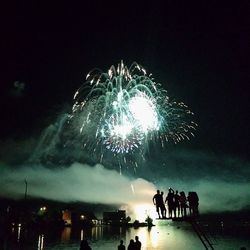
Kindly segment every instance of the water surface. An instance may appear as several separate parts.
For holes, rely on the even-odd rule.
[[[120,239],[124,240],[125,245],[127,246],[130,240],[135,238],[136,234],[142,243],[142,250],[193,250],[199,250],[204,249],[204,247],[196,234],[192,229],[191,225],[186,222],[157,221],[155,226],[150,229],[146,227],[134,228],[127,228],[107,226],[98,226],[87,229],[76,229],[69,227],[65,227],[63,230],[25,231],[21,227],[13,228],[11,235],[5,242],[5,247],[12,250],[21,249],[29,250],[33,249],[40,250],[79,250],[80,239],[87,239],[93,250],[108,250],[117,249]],[[215,249],[224,250],[236,250],[243,246],[247,247],[247,249],[250,249],[250,242],[245,237],[237,237],[230,235],[224,235],[218,231],[211,236],[210,237]]]

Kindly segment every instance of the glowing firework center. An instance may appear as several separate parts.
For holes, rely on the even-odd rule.
[[[193,114],[184,103],[170,102],[166,90],[163,89],[159,83],[155,83],[152,77],[147,75],[145,70],[135,62],[128,68],[121,62],[116,69],[113,65],[106,73],[99,71],[94,71],[88,74],[86,82],[74,95],[75,102],[73,106],[71,118],[74,120],[79,120],[78,124],[84,145],[94,149],[95,152],[98,148],[102,155],[105,154],[105,149],[116,154],[133,152],[136,149],[143,153],[146,143],[153,138],[159,139],[162,145],[171,140],[175,143],[185,139],[189,139],[189,134],[193,135],[192,131],[197,125],[188,118]]]
[[[153,100],[150,100],[146,94],[142,93],[139,94],[139,95],[132,97],[130,101],[129,102],[129,109],[132,115],[135,122],[135,126],[139,126],[145,134],[150,131],[158,130],[159,128],[159,123],[158,116],[156,110],[156,108],[153,102]]]
[[[128,152],[134,148],[138,148],[139,144],[141,144],[143,138],[151,131],[158,130],[159,128],[159,123],[155,107],[153,101],[148,98],[147,95],[142,92],[138,93],[134,96],[130,98],[124,98],[123,92],[121,90],[117,95],[117,100],[113,101],[112,105],[113,105],[111,117],[105,121],[105,125],[101,128],[101,135],[107,148],[120,153]]]

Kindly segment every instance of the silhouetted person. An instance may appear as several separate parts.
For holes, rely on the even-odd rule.
[[[162,218],[166,218],[166,209],[163,196],[164,196],[164,192],[161,192],[161,200],[160,207]]]
[[[135,236],[135,244],[134,242],[135,246],[134,249],[137,250],[141,250],[141,242],[139,241],[139,237],[137,236]]]
[[[199,203],[199,199],[197,193],[195,192],[189,192],[188,197],[189,206],[190,216],[197,217],[199,214],[198,207]]]
[[[135,243],[133,239],[131,239],[129,244],[127,248],[127,250],[135,250]]]
[[[172,214],[174,209],[174,190],[171,188],[169,188],[169,191],[167,196],[165,200],[165,204],[167,201],[168,209],[169,217],[172,218]]]
[[[82,240],[80,244],[80,250],[91,250],[91,248],[88,244],[87,240]]]
[[[174,215],[175,219],[177,216],[178,218],[180,214],[180,210],[179,197],[178,190],[176,190],[176,193],[174,195]]]
[[[179,198],[180,206],[181,215],[182,217],[186,217],[187,213],[186,214],[187,203],[187,199],[185,194],[183,190],[182,192],[181,190]]]
[[[125,246],[123,244],[123,240],[120,240],[120,245],[118,245],[118,250],[125,250]]]
[[[157,190],[157,192],[153,197],[153,204],[156,205],[156,210],[158,214],[158,215],[160,219],[160,212],[159,210],[161,206],[161,201],[162,197],[159,190]]]

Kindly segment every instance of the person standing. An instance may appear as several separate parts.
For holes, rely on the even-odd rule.
[[[166,218],[166,207],[164,201],[164,192],[161,192],[161,200],[160,207],[162,218]]]
[[[160,220],[160,218],[161,218],[159,209],[161,208],[161,201],[162,197],[160,193],[160,190],[157,190],[157,192],[153,197],[153,203],[156,207],[156,210],[158,214]]]
[[[180,211],[179,196],[178,191],[177,189],[174,195],[174,216],[175,218],[180,216]]]
[[[120,244],[118,246],[118,250],[125,250],[125,246],[123,244],[123,240],[120,240]]]
[[[167,201],[168,206],[168,210],[169,218],[172,218],[173,214],[172,215],[174,208],[174,190],[171,188],[169,188],[169,191],[167,196],[165,200],[165,204]]]
[[[141,250],[141,242],[139,241],[139,237],[137,236],[135,236],[135,245],[134,249],[137,250]]]
[[[195,217],[197,217],[199,214],[198,205],[199,207],[199,200],[198,196],[196,192],[189,192],[188,195],[189,208],[190,212],[190,216]]]
[[[180,194],[179,198],[180,204],[181,216],[185,218],[187,215],[186,211],[187,205],[187,199],[184,191],[181,191]]]
[[[135,250],[135,243],[133,239],[131,239],[129,244],[127,248],[127,250]]]

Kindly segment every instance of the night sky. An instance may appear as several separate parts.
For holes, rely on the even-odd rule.
[[[81,5],[65,4],[25,3],[21,2],[9,4],[2,12],[3,17],[1,35],[2,50],[1,55],[1,137],[30,135],[47,126],[55,114],[66,104],[71,105],[74,92],[84,81],[86,75],[91,69],[98,67],[105,71],[113,64],[117,65],[122,59],[128,65],[135,61],[143,65],[167,89],[170,96],[185,102],[196,114],[195,118],[199,126],[195,140],[188,146],[229,154],[233,154],[248,157],[249,147],[249,57],[250,21],[249,14],[250,6],[247,0],[239,3],[186,3],[178,4],[173,1],[146,4],[132,3],[111,4],[86,1]],[[17,81],[25,83],[24,89],[19,91],[13,84]]]
[[[2,9],[1,47],[0,106],[1,123],[0,128],[1,148],[4,149],[9,141],[23,141],[28,138],[38,139],[40,134],[49,124],[53,123],[58,115],[65,110],[69,111],[74,93],[83,82],[87,73],[96,67],[106,71],[112,64],[116,65],[122,60],[128,65],[135,61],[144,66],[167,90],[170,97],[184,101],[195,114],[194,119],[199,125],[194,139],[176,146],[176,150],[191,150],[227,157],[234,157],[243,161],[249,173],[249,119],[250,48],[249,44],[250,34],[250,4],[248,0],[237,1],[198,2],[186,1],[181,3],[177,1],[136,2],[130,3],[125,1],[113,3],[105,1],[82,1],[82,4],[65,3],[53,4],[55,3],[14,1]],[[152,162],[154,157],[152,152]]]

